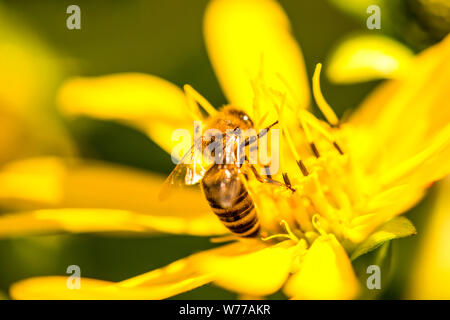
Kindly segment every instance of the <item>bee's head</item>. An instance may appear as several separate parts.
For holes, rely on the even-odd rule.
[[[254,123],[248,115],[248,114],[243,111],[233,107],[229,106],[224,109],[224,114],[232,119],[234,118],[236,122],[240,124],[239,127],[243,129],[253,128],[254,127]]]

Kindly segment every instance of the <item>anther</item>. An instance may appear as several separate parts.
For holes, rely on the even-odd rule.
[[[298,160],[297,163],[297,164],[299,167],[302,173],[305,177],[309,175],[309,173],[307,169],[302,160]]]
[[[331,127],[335,129],[340,129],[341,125],[339,121],[338,123],[334,124],[330,124]]]
[[[296,189],[292,188],[292,185],[288,176],[287,173],[282,173],[283,179],[287,187],[288,188],[293,192],[295,192],[295,190]]]
[[[344,153],[341,148],[335,140],[333,143],[333,145],[341,155],[344,155]]]
[[[312,150],[312,151],[316,158],[319,158],[320,156],[320,154],[315,144],[314,143],[313,141],[311,144],[310,142],[310,146]]]

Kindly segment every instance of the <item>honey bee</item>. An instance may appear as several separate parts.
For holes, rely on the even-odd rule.
[[[243,141],[237,141],[234,148],[223,147],[225,151],[217,157],[223,161],[213,163],[206,169],[202,167],[201,162],[197,157],[198,153],[192,152],[195,148],[195,143],[167,178],[159,197],[163,199],[165,194],[170,187],[176,185],[192,185],[200,182],[202,191],[212,210],[223,224],[227,228],[236,236],[250,238],[258,236],[260,232],[260,224],[253,200],[247,189],[243,179],[248,179],[250,170],[260,182],[266,182],[292,189],[288,177],[284,175],[285,184],[274,180],[268,175],[264,177],[260,176],[255,167],[249,163],[247,158],[242,162],[242,155],[238,155],[238,146],[246,147],[251,145],[258,139],[268,132],[270,128],[278,123],[278,120],[259,133],[253,141],[248,138]],[[231,106],[227,106],[211,118],[205,130],[212,128],[217,129],[224,135],[228,131],[254,129],[254,123],[246,113]],[[202,150],[208,147],[214,140],[209,141],[202,141],[201,146]],[[192,157],[192,161],[185,163],[185,157]],[[234,159],[231,163],[224,159]]]

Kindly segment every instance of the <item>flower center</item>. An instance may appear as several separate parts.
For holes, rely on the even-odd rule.
[[[299,127],[289,127],[281,120],[280,124],[283,138],[280,142],[280,166],[281,172],[278,176],[291,183],[295,192],[282,188],[265,184],[250,184],[256,207],[260,216],[262,232],[262,241],[272,241],[283,240],[287,238],[297,242],[303,238],[310,244],[321,234],[332,233],[342,240],[347,238],[346,232],[357,211],[358,205],[363,200],[362,191],[357,188],[357,176],[346,151],[346,132],[340,125],[336,116],[321,94],[319,83],[320,64],[318,65],[313,80],[313,90],[316,101],[328,122],[322,121],[309,112],[303,109],[299,111]]]

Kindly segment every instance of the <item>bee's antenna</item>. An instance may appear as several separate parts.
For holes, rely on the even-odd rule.
[[[247,137],[243,143],[242,143],[241,147],[245,147],[255,142],[262,137],[265,136],[270,129],[277,124],[278,124],[279,121],[278,120],[276,121],[258,133],[255,139],[250,139],[255,137]]]

